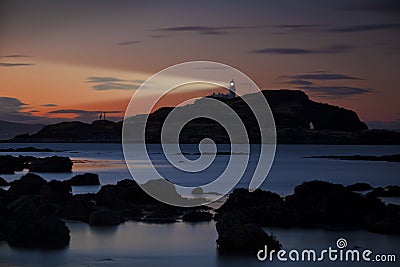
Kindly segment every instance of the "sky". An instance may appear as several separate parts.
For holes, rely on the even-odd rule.
[[[331,104],[354,110],[372,128],[387,128],[400,129],[400,72],[400,2],[394,0],[264,1],[119,1],[97,0],[90,1],[42,0],[35,1],[3,0],[0,4],[0,120],[28,123],[53,123],[65,120],[80,120],[88,122],[97,118],[100,112],[107,112],[107,118],[120,121],[132,96],[142,83],[152,75],[169,66],[187,61],[200,60],[216,61],[235,67],[250,77],[261,89],[303,89],[312,100]],[[163,101],[163,105],[177,105],[177,97],[171,97]]]

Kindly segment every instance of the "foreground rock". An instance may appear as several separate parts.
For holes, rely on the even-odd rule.
[[[71,158],[66,157],[52,156],[53,157],[41,158],[37,158],[31,161],[30,165],[29,166],[29,170],[32,172],[48,172],[52,173],[67,172],[71,172],[73,163],[70,159]]]
[[[12,182],[11,183],[11,187],[10,185],[9,192],[16,198],[17,198],[23,195],[39,195],[40,193],[41,187],[47,183],[43,178],[38,175],[31,173],[27,173],[19,179]]]
[[[275,237],[264,232],[260,227],[255,224],[250,223],[246,223],[240,220],[235,214],[228,212],[219,218],[216,224],[216,228],[218,233],[217,246],[219,253],[226,254],[251,254],[256,255],[256,253],[267,245],[269,250],[279,251],[283,246],[277,241]]]
[[[386,205],[376,197],[368,194],[364,195],[352,192],[342,185],[321,181],[306,182],[295,187],[294,194],[282,198],[274,193],[257,190],[253,192],[249,192],[244,189],[235,189],[228,199],[218,210],[217,219],[229,212],[236,214],[243,222],[254,223],[264,226],[293,227],[310,227],[335,228],[364,228],[372,231],[384,233],[395,233],[392,229],[396,228],[400,229],[399,216],[399,212],[389,205]],[[378,225],[386,225],[381,227]]]
[[[14,174],[15,171],[21,171],[24,169],[25,165],[25,164],[21,157],[16,157],[8,155],[0,155],[0,174]]]
[[[210,212],[200,211],[191,211],[193,212],[186,213],[182,218],[183,221],[190,222],[196,222],[211,221],[212,219],[212,215]]]
[[[4,178],[0,177],[0,186],[9,186],[10,185],[9,182],[7,182]]]
[[[378,197],[400,197],[400,186],[392,185],[390,186],[386,186],[385,188],[379,187],[374,189],[370,192],[368,194],[369,196]]]
[[[80,174],[76,175],[70,179],[65,181],[64,182],[70,185],[75,186],[94,185],[100,185],[99,177],[98,174],[90,173],[83,173],[85,174]]]
[[[0,174],[14,174],[15,171],[22,171],[26,168],[33,172],[56,172],[54,173],[63,172],[71,172],[72,167],[73,163],[68,157],[60,157],[56,156],[50,157],[40,158],[29,156],[20,156],[16,157],[9,155],[0,155]]]
[[[60,181],[52,180],[46,184],[41,187],[40,191],[40,195],[46,200],[50,202],[54,202],[58,203],[63,202],[71,198],[72,196],[72,190],[71,186]]]
[[[90,214],[89,223],[92,226],[109,226],[116,225],[120,224],[121,221],[119,216],[118,213],[114,212],[115,211],[109,210],[104,209],[102,210],[95,211]]]
[[[69,244],[70,239],[69,232],[70,232],[63,221],[53,215],[48,216],[43,216],[36,220],[26,221],[17,223],[17,226],[15,230],[11,232],[7,238],[9,245],[15,247],[42,248],[63,248]]]
[[[40,196],[25,195],[8,204],[4,227],[6,228],[6,233],[5,237],[10,246],[17,247],[42,248],[62,248],[69,244],[70,238],[69,231],[64,222],[52,214],[55,212],[56,206],[50,205],[44,201]]]
[[[80,221],[88,223],[90,214],[95,210],[95,206],[91,199],[94,198],[90,195],[75,195],[70,199],[64,202],[60,203],[56,212],[56,215],[61,218],[69,220]]]

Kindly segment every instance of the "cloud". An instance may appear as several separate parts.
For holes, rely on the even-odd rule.
[[[102,110],[102,111],[97,110],[93,111],[93,110],[72,109],[71,109],[62,109],[58,110],[54,110],[47,113],[47,114],[51,115],[52,114],[72,114],[76,116],[74,119],[78,119],[84,121],[92,121],[98,118],[99,118],[100,114],[106,113],[106,118],[116,120],[121,119],[122,116],[110,116],[110,114],[120,114],[124,111],[116,111],[114,110],[110,111],[106,111]]]
[[[270,48],[258,49],[250,51],[250,53],[261,54],[265,54],[286,55],[300,55],[321,54],[335,54],[346,53],[355,50],[357,47],[349,45],[334,45],[319,49],[315,49],[293,48]]]
[[[132,45],[136,44],[141,43],[141,41],[135,40],[133,41],[126,41],[117,43],[117,45],[124,46]]]
[[[301,85],[306,85],[308,86],[313,84],[314,83],[309,81],[298,79],[294,80],[290,80],[285,82],[281,82],[285,84]]]
[[[324,25],[320,24],[280,24],[282,25],[267,26],[265,27],[272,28],[273,28],[273,32],[270,33],[274,34],[290,34],[297,33],[312,32],[316,32],[320,30]]]
[[[297,79],[304,80],[362,80],[364,79],[343,74],[335,73],[322,73],[318,72],[320,73],[303,74],[297,75],[281,76],[281,78]]]
[[[398,23],[384,23],[380,24],[373,24],[357,25],[338,27],[330,28],[326,30],[327,32],[338,33],[350,33],[363,32],[372,31],[383,30],[396,29],[400,29],[400,24]]]
[[[24,108],[28,107],[28,105],[17,98],[11,97],[0,97],[0,120],[10,121],[14,121],[18,122],[28,120],[35,120],[35,117],[28,115],[24,112],[23,111]]]
[[[21,54],[10,54],[8,55],[0,56],[0,58],[28,58],[33,56]]]
[[[120,83],[111,82],[107,83],[102,83],[92,86],[93,89],[102,91],[105,90],[135,90],[139,88],[140,86],[140,84],[126,84]]]
[[[200,26],[194,25],[196,26],[186,26],[170,27],[154,29],[157,31],[168,32],[193,32],[198,34],[217,35],[221,35],[225,34],[230,33],[236,30],[261,28],[263,26],[212,26],[214,27],[208,26]]]
[[[20,101],[19,99],[11,97],[0,97],[0,111],[5,112],[10,112],[19,111],[25,106],[27,106],[27,104]]]
[[[91,87],[95,90],[103,91],[106,90],[134,90],[139,88],[140,86],[144,81],[145,80],[130,80],[122,79],[114,77],[105,77],[91,76],[86,79],[86,82],[91,83],[97,83]]]
[[[59,106],[57,104],[49,103],[45,104],[41,104],[40,106],[45,107],[54,107]]]
[[[80,115],[93,114],[99,114],[105,112],[108,114],[114,114],[123,112],[121,111],[93,111],[89,110],[73,109],[62,109],[58,110],[55,110],[47,112],[49,114],[76,114]]]
[[[29,63],[10,63],[0,62],[0,67],[13,67],[28,66],[32,66],[35,64]]]
[[[373,92],[375,90],[371,89],[362,88],[343,86],[318,86],[312,87],[306,86],[302,86],[297,88],[304,90],[305,90],[309,92],[315,93],[317,96],[327,98],[334,99],[338,99],[345,98],[357,95]]]

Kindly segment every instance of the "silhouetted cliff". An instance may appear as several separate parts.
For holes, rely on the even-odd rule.
[[[314,102],[303,92],[299,90],[265,90],[261,93],[247,95],[248,98],[264,96],[267,100],[273,113],[276,126],[278,143],[331,144],[400,144],[400,133],[381,130],[368,130],[366,124],[362,122],[354,111],[327,104]],[[36,134],[15,136],[10,142],[121,142],[122,122],[102,121],[95,121],[89,124],[76,121],[74,122],[64,122],[52,125],[46,126]],[[211,138],[217,143],[229,143],[229,137],[223,127],[213,120],[202,118],[197,118],[187,123],[180,133],[179,139],[181,143],[197,143],[204,138]],[[220,99],[235,111],[244,123],[251,143],[260,143],[260,135],[259,126],[254,115],[241,97],[230,99]],[[150,114],[148,120],[146,128],[146,141],[150,143],[160,143],[161,130],[164,120],[173,109],[173,107],[164,107]],[[177,108],[195,115],[197,109],[210,109],[214,108],[200,99],[193,104]],[[129,123],[135,124],[143,119],[143,114],[128,119]]]

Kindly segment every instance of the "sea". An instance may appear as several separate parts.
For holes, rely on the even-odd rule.
[[[5,241],[0,241],[0,266],[163,266],[303,266],[307,265],[328,266],[398,266],[400,259],[400,236],[371,233],[364,230],[345,230],[265,228],[267,232],[274,234],[288,252],[291,250],[314,249],[318,251],[331,247],[336,248],[336,241],[341,238],[347,241],[347,248],[370,249],[374,254],[396,255],[396,262],[356,262],[325,259],[321,262],[306,262],[273,260],[259,261],[256,255],[242,256],[222,256],[217,253],[216,244],[217,235],[214,222],[197,223],[151,224],[139,222],[128,222],[112,227],[92,227],[80,222],[66,221],[67,225],[71,231],[71,242],[67,248],[59,250],[39,250],[10,248]],[[400,185],[400,163],[377,161],[355,161],[307,157],[326,155],[371,155],[376,156],[400,154],[400,146],[344,145],[278,145],[271,169],[261,188],[284,196],[293,193],[294,187],[305,181],[322,180],[348,185],[358,182],[365,182],[375,186]],[[47,180],[66,180],[77,174],[91,172],[99,174],[101,185],[114,184],[121,179],[132,179],[124,158],[121,144],[71,143],[37,143],[31,144],[1,143],[0,148],[15,148],[32,146],[36,148],[49,148],[56,152],[1,152],[0,155],[25,155],[44,157],[56,155],[70,157],[74,163],[72,173],[37,173]],[[204,171],[190,174],[182,172],[169,163],[160,145],[148,145],[149,158],[156,169],[174,183],[186,186],[200,186],[208,183],[217,177],[224,169],[230,157],[242,157],[242,153],[222,153],[208,156],[214,157],[211,166]],[[258,145],[252,145],[247,169],[236,188],[247,188],[253,173],[252,169],[258,164]],[[181,145],[182,153],[191,160],[198,158],[199,149],[197,145]],[[101,186],[73,186],[73,194],[97,192]],[[7,182],[18,178],[28,171],[27,170],[10,175],[1,175]],[[137,161],[134,165],[145,170],[150,167],[148,162]],[[381,200],[389,203],[400,204],[400,198],[385,198]],[[219,152],[231,151],[229,145],[217,145]],[[222,197],[218,202],[211,204],[216,208],[226,199]]]

